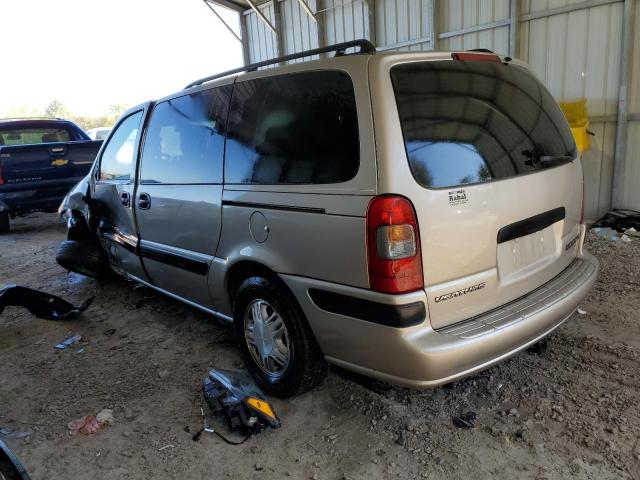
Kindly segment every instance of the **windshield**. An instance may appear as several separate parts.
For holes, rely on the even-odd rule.
[[[434,188],[450,187],[507,178],[554,166],[559,164],[541,161],[542,157],[575,157],[576,151],[571,131],[561,110],[546,88],[530,73],[522,67],[490,62],[431,61],[403,64],[392,68],[391,74],[407,155],[413,175],[422,186]]]

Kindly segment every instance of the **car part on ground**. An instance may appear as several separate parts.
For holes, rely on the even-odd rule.
[[[2,440],[0,440],[0,477],[4,480],[30,480],[31,477],[28,474],[26,470],[16,456]]]
[[[274,410],[262,392],[244,372],[213,369],[208,372],[208,376],[203,381],[203,391],[204,397],[212,411],[216,414],[225,416],[230,428],[234,430],[240,430],[244,433],[255,433],[266,427],[279,428],[281,423]]]
[[[71,271],[95,278],[101,278],[107,276],[111,271],[108,259],[104,251],[96,242],[92,242],[75,240],[66,240],[59,245],[56,255],[56,259],[57,263],[67,270]]]
[[[73,319],[77,317],[89,307],[94,298],[92,296],[80,305],[76,306],[57,296],[44,292],[26,287],[14,285],[10,285],[0,289],[0,314],[6,306],[22,306],[39,318],[51,320]]]
[[[58,350],[64,350],[73,345],[81,340],[82,340],[82,336],[77,334],[67,338],[67,339],[62,342],[55,345],[54,348]]]
[[[608,227],[619,232],[624,232],[629,229],[633,228],[636,230],[640,230],[640,212],[634,210],[614,209],[613,211],[609,212],[590,226],[593,228],[604,228]]]
[[[263,390],[278,397],[288,397],[308,390],[319,383],[326,374],[327,366],[319,347],[299,306],[282,285],[273,280],[262,277],[251,277],[242,282],[237,291],[234,303],[234,324],[238,340],[245,357],[248,370]]]

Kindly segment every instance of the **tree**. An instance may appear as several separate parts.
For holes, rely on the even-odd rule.
[[[63,104],[57,100],[52,100],[45,109],[45,116],[53,118],[64,118],[68,116],[69,112]]]
[[[127,109],[127,105],[123,104],[113,104],[109,106],[109,111],[116,121]]]

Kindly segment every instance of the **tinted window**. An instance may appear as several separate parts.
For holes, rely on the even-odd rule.
[[[140,123],[142,116],[142,112],[138,112],[128,117],[119,125],[110,138],[107,145],[103,151],[100,164],[100,180],[130,180],[132,172],[136,147],[136,140]]]
[[[342,72],[325,71],[293,74],[257,79],[236,84],[230,113],[225,162],[225,183],[288,184],[311,184],[344,182],[356,176],[359,165],[359,143],[356,106],[353,86],[349,76]]]
[[[154,110],[146,133],[141,170],[141,183],[201,184],[222,182],[222,164],[224,152],[224,139],[226,118],[232,86],[225,86],[184,96],[159,103]]]
[[[540,162],[542,157],[575,156],[575,144],[565,118],[557,104],[545,87],[523,68],[499,63],[487,62],[435,61],[405,64],[392,68],[391,73],[408,159],[415,179],[424,187],[447,187],[506,178],[545,168],[555,164]]]
[[[57,142],[66,142],[72,139],[67,129],[59,127],[53,128],[29,127],[27,128],[20,128],[4,129],[0,130],[0,146],[5,145],[9,146],[14,145],[35,144]]]

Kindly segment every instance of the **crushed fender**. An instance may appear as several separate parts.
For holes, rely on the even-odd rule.
[[[25,287],[13,285],[10,285],[0,289],[0,315],[6,306],[22,306],[38,318],[53,320],[71,319],[75,318],[88,308],[95,297],[91,297],[79,306],[76,306],[59,297],[48,293]]]

